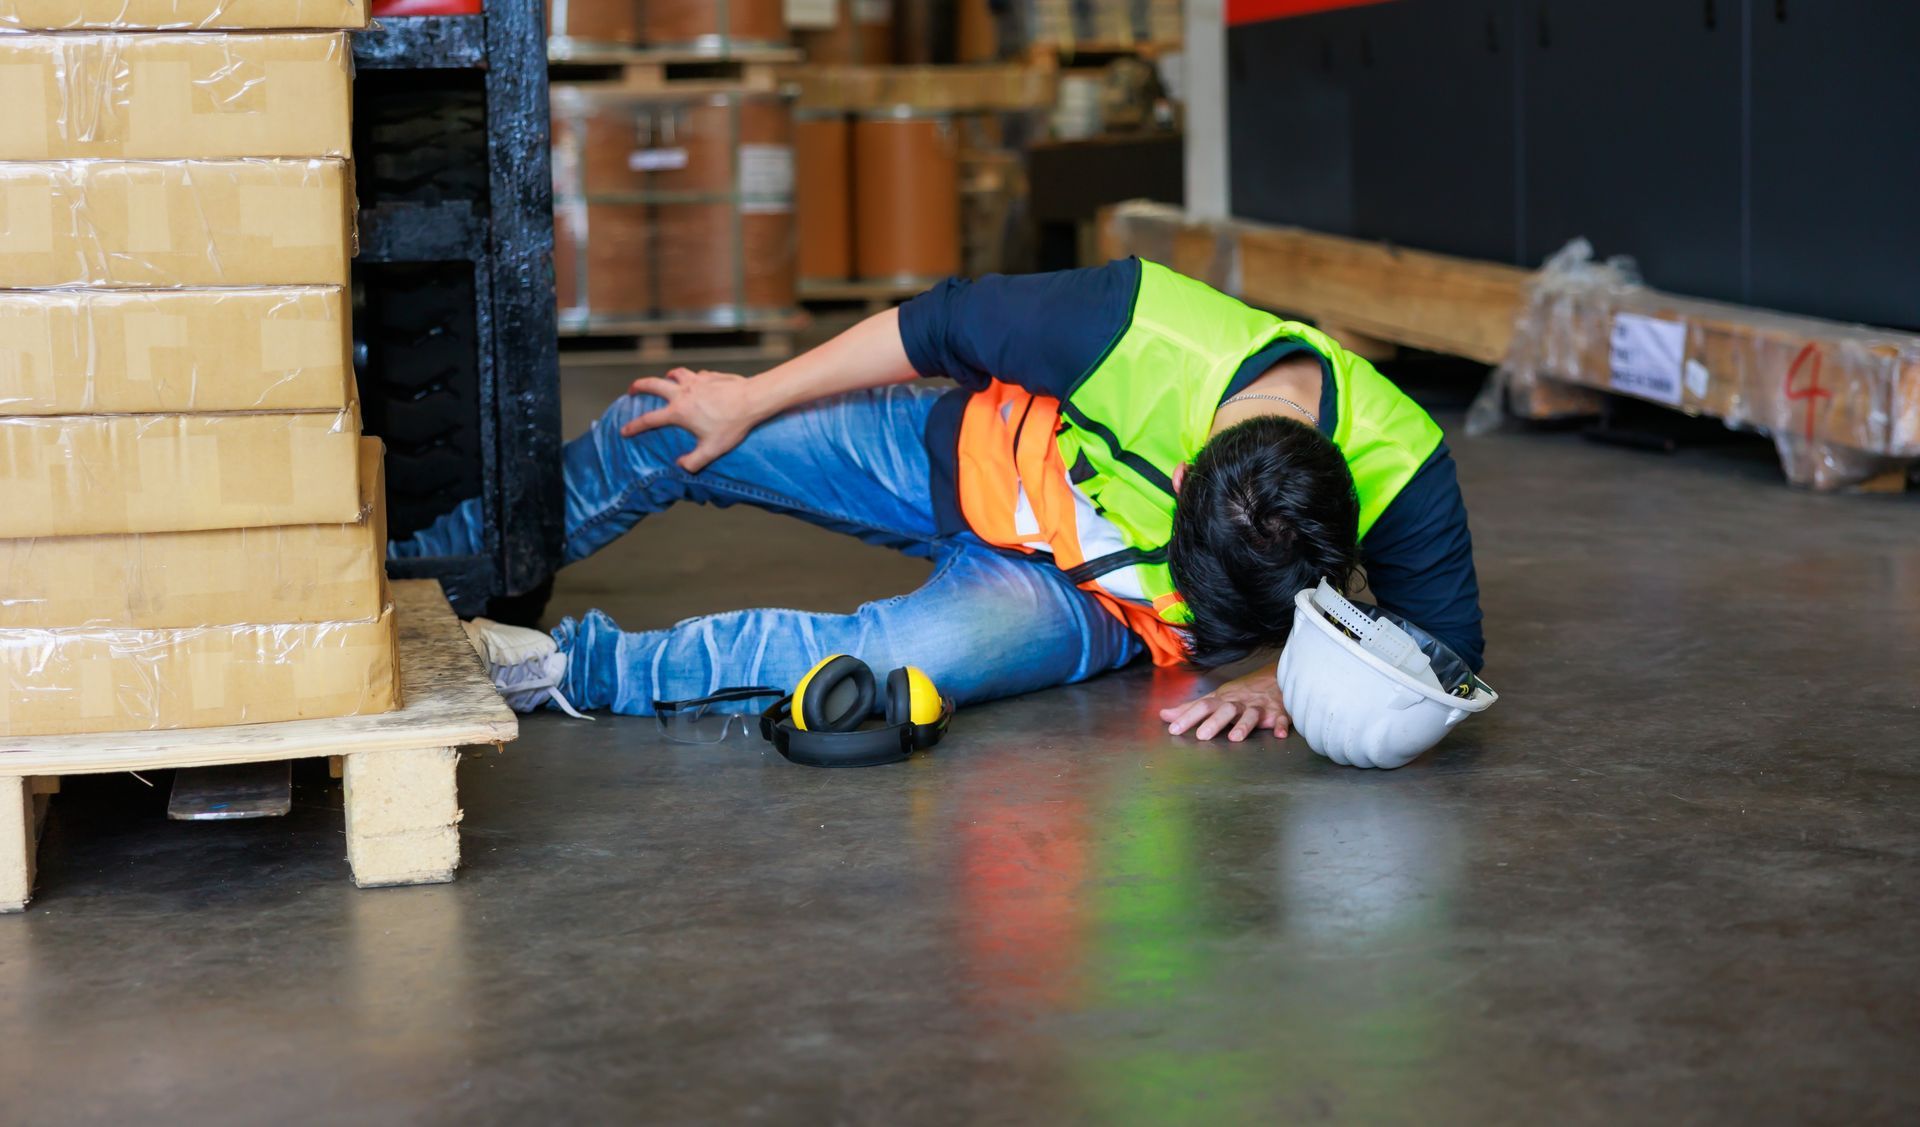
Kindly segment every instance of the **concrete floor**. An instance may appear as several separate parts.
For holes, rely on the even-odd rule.
[[[809,772],[744,741],[710,750],[662,743],[648,720],[532,718],[520,743],[462,765],[466,865],[453,885],[358,893],[346,881],[337,786],[305,764],[292,817],[244,824],[168,824],[158,790],[127,777],[70,781],[46,836],[40,898],[27,916],[0,920],[0,1122],[760,1122],[958,1123],[1913,1121],[1920,1112],[1920,759],[1920,504],[1912,498],[1819,497],[1787,491],[1761,452],[1735,447],[1662,458],[1552,434],[1457,441],[1476,536],[1499,706],[1410,768],[1384,775],[1331,767],[1296,741],[1230,748],[1165,737],[1150,710],[1192,692],[1192,677],[1137,668],[1088,685],[968,711],[940,752],[906,766],[861,772]],[[761,513],[671,513],[565,578],[555,609],[603,605],[634,627],[754,601],[837,609],[913,586],[922,566]],[[573,419],[605,395],[582,376]]]

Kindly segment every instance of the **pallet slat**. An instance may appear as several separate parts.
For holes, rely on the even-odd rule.
[[[601,320],[562,329],[563,361],[572,365],[613,364],[687,364],[731,360],[783,360],[795,354],[797,335],[810,321],[804,314],[727,326],[697,321],[649,319]]]
[[[496,691],[436,581],[396,581],[392,588],[398,623],[406,703],[399,711],[376,715],[199,729],[0,739],[0,912],[22,910],[32,895],[39,819],[60,775],[230,765],[335,755],[345,757],[347,854],[356,883],[363,887],[447,881],[458,863],[460,814],[455,797],[458,746],[508,743],[518,735],[518,722]]]
[[[722,56],[675,51],[570,45],[562,39],[549,43],[549,75],[551,81],[581,83],[609,90],[637,93],[771,92],[780,89],[783,69],[801,59],[800,52],[790,49],[744,49]]]
[[[1017,64],[986,64],[882,66],[878,65],[825,64],[788,67],[781,76],[797,95],[797,107],[804,110],[881,111],[904,105],[920,110],[962,112],[1020,111],[1047,109],[1053,106],[1058,75],[1051,69]]]

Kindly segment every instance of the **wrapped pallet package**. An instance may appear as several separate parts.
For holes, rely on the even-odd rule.
[[[369,25],[371,0],[0,0],[0,29],[63,31],[100,30],[159,31],[203,31],[263,29],[362,29]]]
[[[28,34],[0,36],[0,102],[9,108],[0,118],[0,160],[230,158],[343,158],[351,154],[351,52],[345,32],[284,34]]]

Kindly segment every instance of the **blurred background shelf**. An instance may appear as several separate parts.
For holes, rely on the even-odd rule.
[[[1181,35],[1179,0],[834,0],[779,5],[760,0],[687,0],[669,7],[624,0],[571,0],[554,11],[545,50],[552,82],[554,166],[558,184],[556,271],[567,362],[615,355],[648,363],[742,355],[769,359],[796,339],[780,320],[805,309],[821,331],[892,306],[946,277],[1077,265],[1099,204],[1178,193],[1179,112],[1167,83]],[[1053,143],[1089,145],[1097,170],[1075,169],[1076,153],[1043,153]],[[1043,188],[1052,202],[1043,226],[1030,196]],[[734,330],[705,320],[728,310]]]

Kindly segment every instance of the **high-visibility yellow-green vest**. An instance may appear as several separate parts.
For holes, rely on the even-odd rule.
[[[1174,510],[1173,472],[1206,444],[1220,400],[1243,362],[1279,340],[1299,340],[1326,359],[1338,392],[1334,442],[1344,455],[1358,494],[1362,537],[1441,443],[1442,432],[1430,416],[1369,364],[1314,328],[1267,314],[1158,264],[1143,260],[1131,318],[1100,360],[1074,385],[1060,409],[1064,425],[1056,438],[1064,465],[1075,468],[1073,483],[1121,533],[1129,548],[1072,568],[1076,581],[1096,581],[1101,572],[1134,565],[1159,618],[1174,625],[1191,621],[1164,561]]]

